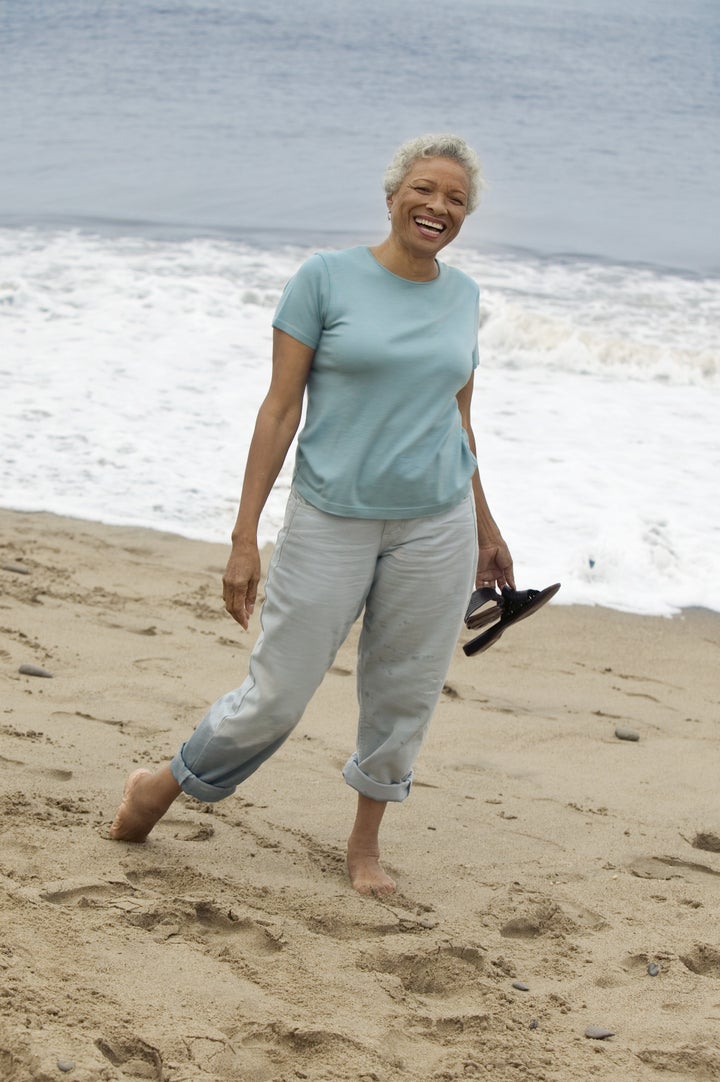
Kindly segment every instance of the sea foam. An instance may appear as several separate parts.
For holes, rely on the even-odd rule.
[[[542,260],[525,253],[491,253],[457,247],[446,258],[478,280],[482,295],[481,363],[476,376],[473,416],[481,473],[494,512],[514,553],[519,586],[563,582],[558,602],[600,604],[632,611],[668,614],[688,605],[704,605],[720,612],[720,519],[714,498],[720,461],[717,433],[719,356],[713,328],[720,326],[720,281],[599,262]],[[229,538],[256,412],[270,380],[271,316],[281,289],[310,249],[293,246],[263,248],[210,238],[170,242],[138,237],[104,237],[75,231],[0,230],[0,377],[1,381],[0,500],[4,506],[147,526],[218,542]],[[291,478],[290,454],[262,517],[262,541],[275,538]]]

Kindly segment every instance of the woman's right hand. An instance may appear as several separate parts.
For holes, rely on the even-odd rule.
[[[261,570],[260,558],[257,543],[249,541],[235,541],[223,577],[223,597],[226,610],[246,631],[255,605]]]

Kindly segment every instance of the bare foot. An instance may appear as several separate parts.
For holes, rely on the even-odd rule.
[[[352,887],[361,894],[381,896],[394,893],[396,889],[396,883],[383,869],[379,861],[379,854],[353,851],[349,845],[347,857],[347,865]]]
[[[132,842],[144,842],[155,825],[164,814],[181,790],[175,781],[167,766],[155,774],[146,769],[139,769],[130,774],[124,786],[123,798],[109,832],[111,839]]]
[[[347,844],[347,865],[352,887],[361,894],[381,896],[391,894],[396,890],[396,883],[382,868],[379,861],[379,829],[386,807],[386,802],[379,802],[358,793],[357,811],[355,821]]]

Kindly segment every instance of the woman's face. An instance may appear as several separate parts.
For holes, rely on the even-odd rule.
[[[469,178],[463,166],[449,157],[419,158],[410,167],[397,190],[386,198],[390,210],[393,234],[403,245],[417,255],[432,257],[457,236],[465,218],[470,188]]]

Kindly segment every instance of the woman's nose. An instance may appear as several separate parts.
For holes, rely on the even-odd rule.
[[[443,215],[446,211],[446,201],[444,195],[438,192],[433,192],[428,198],[427,205],[429,210],[436,215]]]

